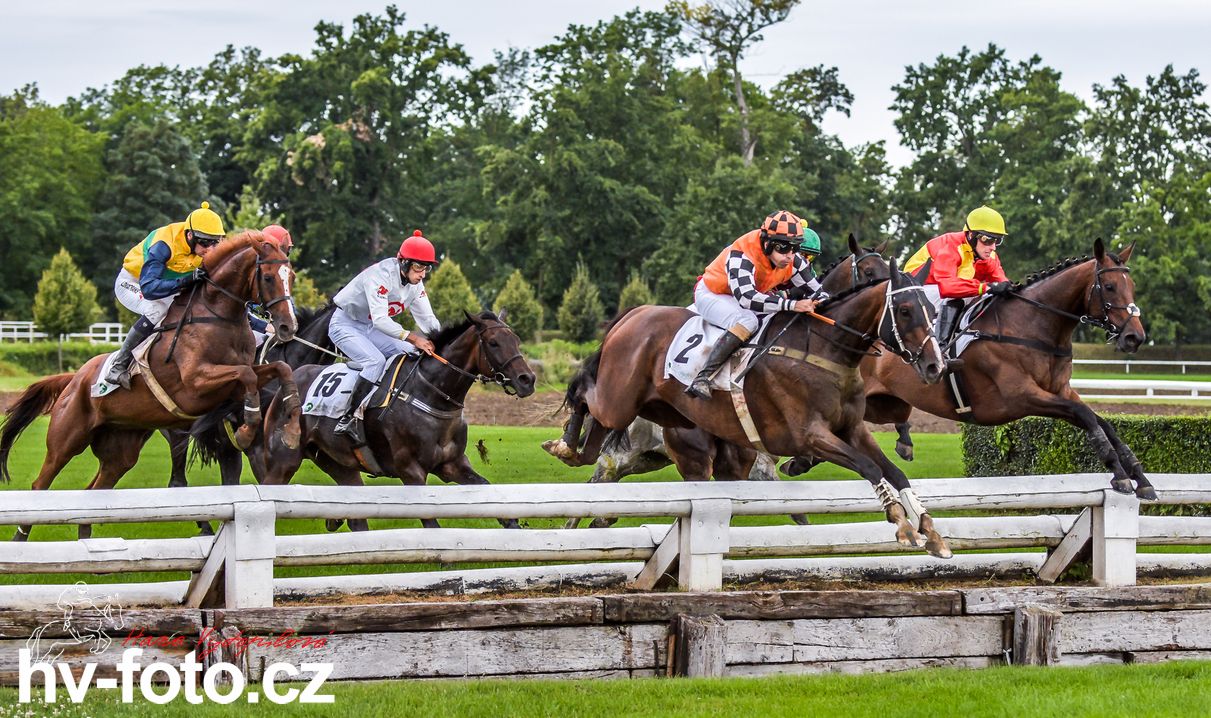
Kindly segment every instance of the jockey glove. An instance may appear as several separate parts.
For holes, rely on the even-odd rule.
[[[1006,281],[990,283],[987,288],[988,292],[995,295],[1005,295],[1010,293],[1013,287],[1012,282]]]

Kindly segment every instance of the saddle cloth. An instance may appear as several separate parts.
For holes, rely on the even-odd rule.
[[[349,399],[361,367],[353,363],[339,363],[326,368],[312,383],[304,399],[302,413],[306,415],[340,418],[348,407]],[[367,395],[363,405],[369,408],[380,408],[386,406],[390,395],[405,378],[412,365],[405,370],[404,365],[410,355],[402,353],[389,358],[378,386]],[[410,395],[400,393],[402,398],[428,413],[433,413],[432,409]]]
[[[121,389],[121,385],[111,384],[105,381],[117,353],[116,351],[109,354],[102,365],[96,381],[91,387],[90,396],[94,398],[105,396]],[[130,374],[132,378],[142,372],[142,366],[146,364],[146,356],[153,342],[160,336],[156,332],[135,348],[130,368]]]
[[[671,377],[688,386],[705,364],[714,345],[726,331],[707,322],[699,314],[693,314],[682,326],[674,337],[666,354],[664,378]],[[733,376],[743,370],[754,351],[754,347],[741,347],[715,375],[712,384],[713,388],[724,391],[731,390]],[[758,344],[767,324],[762,322],[757,332],[747,341],[751,344]]]

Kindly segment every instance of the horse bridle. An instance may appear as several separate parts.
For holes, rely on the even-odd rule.
[[[267,302],[261,300],[245,300],[215,282],[209,275],[204,275],[204,281],[229,298],[241,304],[245,309],[234,318],[227,321],[240,321],[250,306],[257,305],[266,310],[279,303],[289,299],[289,293],[284,294]],[[289,258],[277,259],[266,259],[258,256],[256,260],[256,269],[254,283],[255,296],[260,297],[261,291],[260,287],[264,274],[262,267],[268,265],[289,264]],[[220,316],[215,311],[215,316]]]
[[[883,315],[880,320],[878,333],[880,341],[891,351],[907,363],[911,365],[920,360],[926,350],[929,339],[934,337],[931,331],[915,353],[910,350],[895,321],[893,314],[893,299],[895,295],[905,292],[913,292],[916,299],[928,323],[929,319],[928,303],[924,299],[925,295],[923,288],[913,283],[908,286],[897,289],[891,289],[889,279],[889,290],[886,294]],[[890,334],[892,342],[886,338]]]
[[[857,286],[860,280],[859,273],[859,266],[862,261],[871,257],[876,257],[882,260],[882,255],[878,252],[872,251],[868,251],[861,255],[854,254],[851,268],[852,286]]]
[[[514,396],[518,393],[513,385],[512,380],[503,373],[503,369],[516,361],[525,359],[520,350],[516,353],[496,366],[489,358],[488,363],[494,373],[490,375],[467,371],[453,364],[436,353],[431,355],[445,367],[473,380],[486,384],[493,383],[500,385],[507,395]],[[487,340],[489,332],[510,329],[507,325],[497,320],[498,324],[486,327],[476,327],[477,341],[479,345],[479,351],[487,353],[483,348],[483,344]]]
[[[1131,319],[1141,315],[1141,310],[1134,302],[1124,305],[1113,304],[1106,301],[1102,278],[1104,273],[1120,271],[1129,275],[1130,268],[1126,266],[1098,267],[1095,270],[1094,282],[1086,295],[1086,307],[1091,301],[1095,290],[1098,295],[1098,302],[1103,312],[1103,317],[1095,317],[1087,313],[1079,315],[1068,312],[1024,296],[1015,292],[1007,295],[1021,301],[1080,323],[1099,328],[1107,332],[1109,341],[1115,341],[1122,333]],[[1126,311],[1126,317],[1121,324],[1116,326],[1110,318],[1110,310],[1121,309]]]

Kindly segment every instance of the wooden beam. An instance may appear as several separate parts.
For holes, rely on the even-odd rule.
[[[1014,610],[1012,661],[1016,665],[1057,665],[1060,661],[1059,631],[1063,613],[1056,610],[1036,605],[1027,605]]]
[[[1092,508],[1086,507],[1076,519],[1063,539],[1050,554],[1039,571],[1038,578],[1049,583],[1054,583],[1082,552],[1092,539]]]
[[[1103,503],[1092,510],[1093,578],[1095,584],[1109,586],[1125,586],[1134,585],[1136,581],[1136,545],[1139,534],[1139,500],[1133,495],[1125,495],[1108,489],[1103,492],[1105,497]]]
[[[219,605],[223,601],[224,579],[223,570],[226,564],[229,541],[228,536],[230,532],[228,523],[222,523],[216,533],[209,553],[202,568],[192,575],[185,596],[184,605],[193,608],[209,608]]]
[[[680,540],[681,526],[684,519],[679,518],[672,524],[664,535],[638,575],[627,586],[636,590],[652,590],[668,573],[678,560],[680,548]]]
[[[692,512],[686,520],[681,522],[679,536],[678,584],[681,588],[691,591],[718,590],[722,588],[722,570],[723,556],[728,551],[732,503],[723,499],[692,501]]]
[[[683,614],[698,615],[717,615],[725,619],[770,620],[787,620],[803,618],[842,618],[926,615],[960,615],[962,611],[962,595],[956,591],[759,591],[609,595],[600,597],[604,610],[604,620],[608,623],[668,622]]]
[[[1043,587],[1035,586],[1005,587],[960,590],[964,598],[965,611],[970,614],[999,614],[1012,613],[1019,605],[1034,604],[1062,611],[1066,614],[1096,611],[1153,611],[1199,609],[1211,609],[1211,584],[1190,584],[1184,585],[1116,587],[1115,588],[1080,586]]]
[[[675,637],[674,675],[688,677],[722,677],[725,672],[725,650],[727,639],[727,626],[724,620],[717,615],[705,616],[692,616],[683,614],[677,617],[674,625]]]
[[[227,531],[227,544],[225,548],[224,575],[225,604],[227,608],[269,607],[273,605],[274,594],[273,575],[273,565],[276,554],[275,539],[275,505],[270,502],[246,502],[235,504],[233,519]]]

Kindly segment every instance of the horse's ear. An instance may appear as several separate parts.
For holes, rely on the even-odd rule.
[[[1099,263],[1104,259],[1105,253],[1105,247],[1102,238],[1098,237],[1095,241],[1094,246],[1094,257]]]
[[[885,253],[889,245],[890,239],[885,239],[873,248],[875,252],[881,255]]]
[[[1135,242],[1133,241],[1125,248],[1119,252],[1119,257],[1123,264],[1126,264],[1132,254],[1134,248]]]
[[[858,243],[854,234],[850,233],[848,237],[848,246],[852,254],[857,255],[860,253],[860,247]]]
[[[902,284],[900,272],[899,273],[896,260],[894,257],[889,260],[889,266],[891,282],[891,286],[894,288],[899,288]]]
[[[480,321],[477,317],[471,314],[464,309],[463,308],[463,313],[467,320],[478,325]]]
[[[506,320],[508,311],[507,307],[502,309],[497,315],[498,320],[503,323],[506,323]]]

